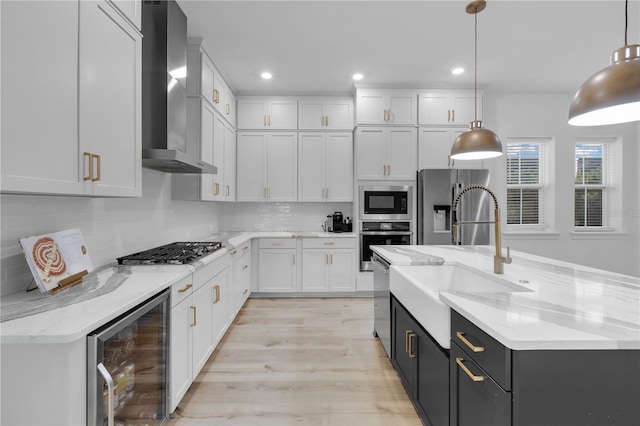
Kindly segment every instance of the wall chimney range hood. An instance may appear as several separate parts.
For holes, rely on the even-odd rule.
[[[215,166],[199,160],[199,147],[194,144],[189,144],[186,136],[187,130],[186,86],[187,70],[187,19],[175,0],[144,0],[142,6],[142,31],[143,35],[142,54],[142,163],[143,167],[171,173],[218,173]]]

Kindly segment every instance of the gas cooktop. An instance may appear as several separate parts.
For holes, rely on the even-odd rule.
[[[176,242],[118,258],[117,259],[119,265],[145,265],[168,264],[189,264],[223,247],[222,242]]]

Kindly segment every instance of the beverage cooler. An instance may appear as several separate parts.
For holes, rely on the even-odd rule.
[[[87,425],[112,425],[160,424],[168,420],[169,398],[168,367],[169,341],[169,292],[165,291],[145,302],[89,335],[87,341],[87,357],[88,361],[87,380]]]

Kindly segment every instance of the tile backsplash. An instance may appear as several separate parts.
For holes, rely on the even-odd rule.
[[[287,231],[320,231],[327,214],[340,211],[346,216],[352,217],[352,203],[233,203],[178,201],[171,199],[171,175],[143,168],[142,178],[143,192],[142,198],[101,198],[1,194],[0,294],[6,294],[26,289],[32,277],[18,243],[18,238],[54,232],[78,227],[82,231],[95,267],[114,262],[116,257],[175,241],[196,240],[208,237],[212,233],[226,231],[266,231],[270,230]]]

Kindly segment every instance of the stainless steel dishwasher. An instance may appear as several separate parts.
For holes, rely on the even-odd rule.
[[[389,358],[391,358],[391,313],[389,269],[391,264],[374,252],[371,257],[371,261],[374,277],[374,329],[373,334],[379,338]]]

